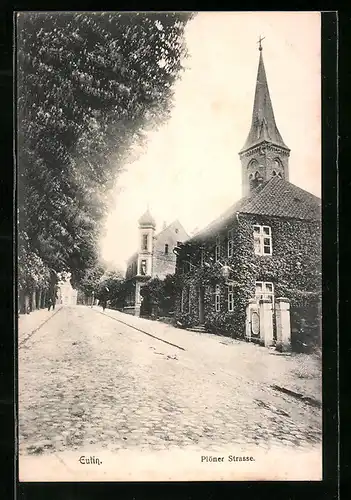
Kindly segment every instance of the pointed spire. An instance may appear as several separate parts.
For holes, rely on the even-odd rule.
[[[256,86],[251,127],[250,131],[244,146],[241,151],[244,151],[264,141],[266,141],[282,147],[288,150],[289,149],[285,144],[276,125],[273,109],[269,92],[265,69],[263,60],[261,43],[263,39],[260,37],[259,42],[259,61]]]

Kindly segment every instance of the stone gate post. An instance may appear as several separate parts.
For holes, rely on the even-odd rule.
[[[268,299],[261,299],[259,302],[260,327],[260,343],[266,347],[269,347],[273,345],[273,325],[272,306],[272,302]]]
[[[284,297],[276,298],[276,318],[277,340],[277,350],[281,351],[286,352],[291,350],[291,334],[290,311],[290,300]]]
[[[247,341],[251,341],[251,313],[252,309],[256,309],[257,307],[257,303],[256,299],[250,299],[248,304],[246,308],[246,312],[245,331],[245,338]]]

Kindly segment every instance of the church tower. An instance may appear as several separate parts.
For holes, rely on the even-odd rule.
[[[289,165],[288,165],[290,150],[285,144],[280,134],[276,124],[268,87],[262,52],[261,37],[259,40],[259,61],[254,102],[251,127],[245,144],[239,154],[242,166],[242,192],[243,196],[249,195],[251,190],[256,187],[262,182],[266,181],[276,175],[288,181],[289,179]]]

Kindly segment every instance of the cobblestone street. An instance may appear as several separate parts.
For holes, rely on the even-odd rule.
[[[19,347],[19,456],[48,455],[65,451],[88,450],[93,453],[103,450],[113,453],[124,450],[151,451],[186,448],[214,453],[229,446],[254,447],[266,451],[276,446],[292,449],[308,450],[321,445],[321,410],[273,390],[267,382],[267,378],[252,377],[243,362],[246,358],[240,354],[246,343],[220,344],[217,338],[184,331],[167,326],[167,330],[155,323],[107,310],[104,315],[100,309],[78,306],[62,308]],[[252,345],[252,353],[263,349]],[[161,330],[169,332],[161,337]]]

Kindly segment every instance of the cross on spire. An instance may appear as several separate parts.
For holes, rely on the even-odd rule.
[[[259,44],[259,51],[262,51],[262,46],[261,42],[266,38],[264,37],[262,38],[261,34],[257,43]]]

